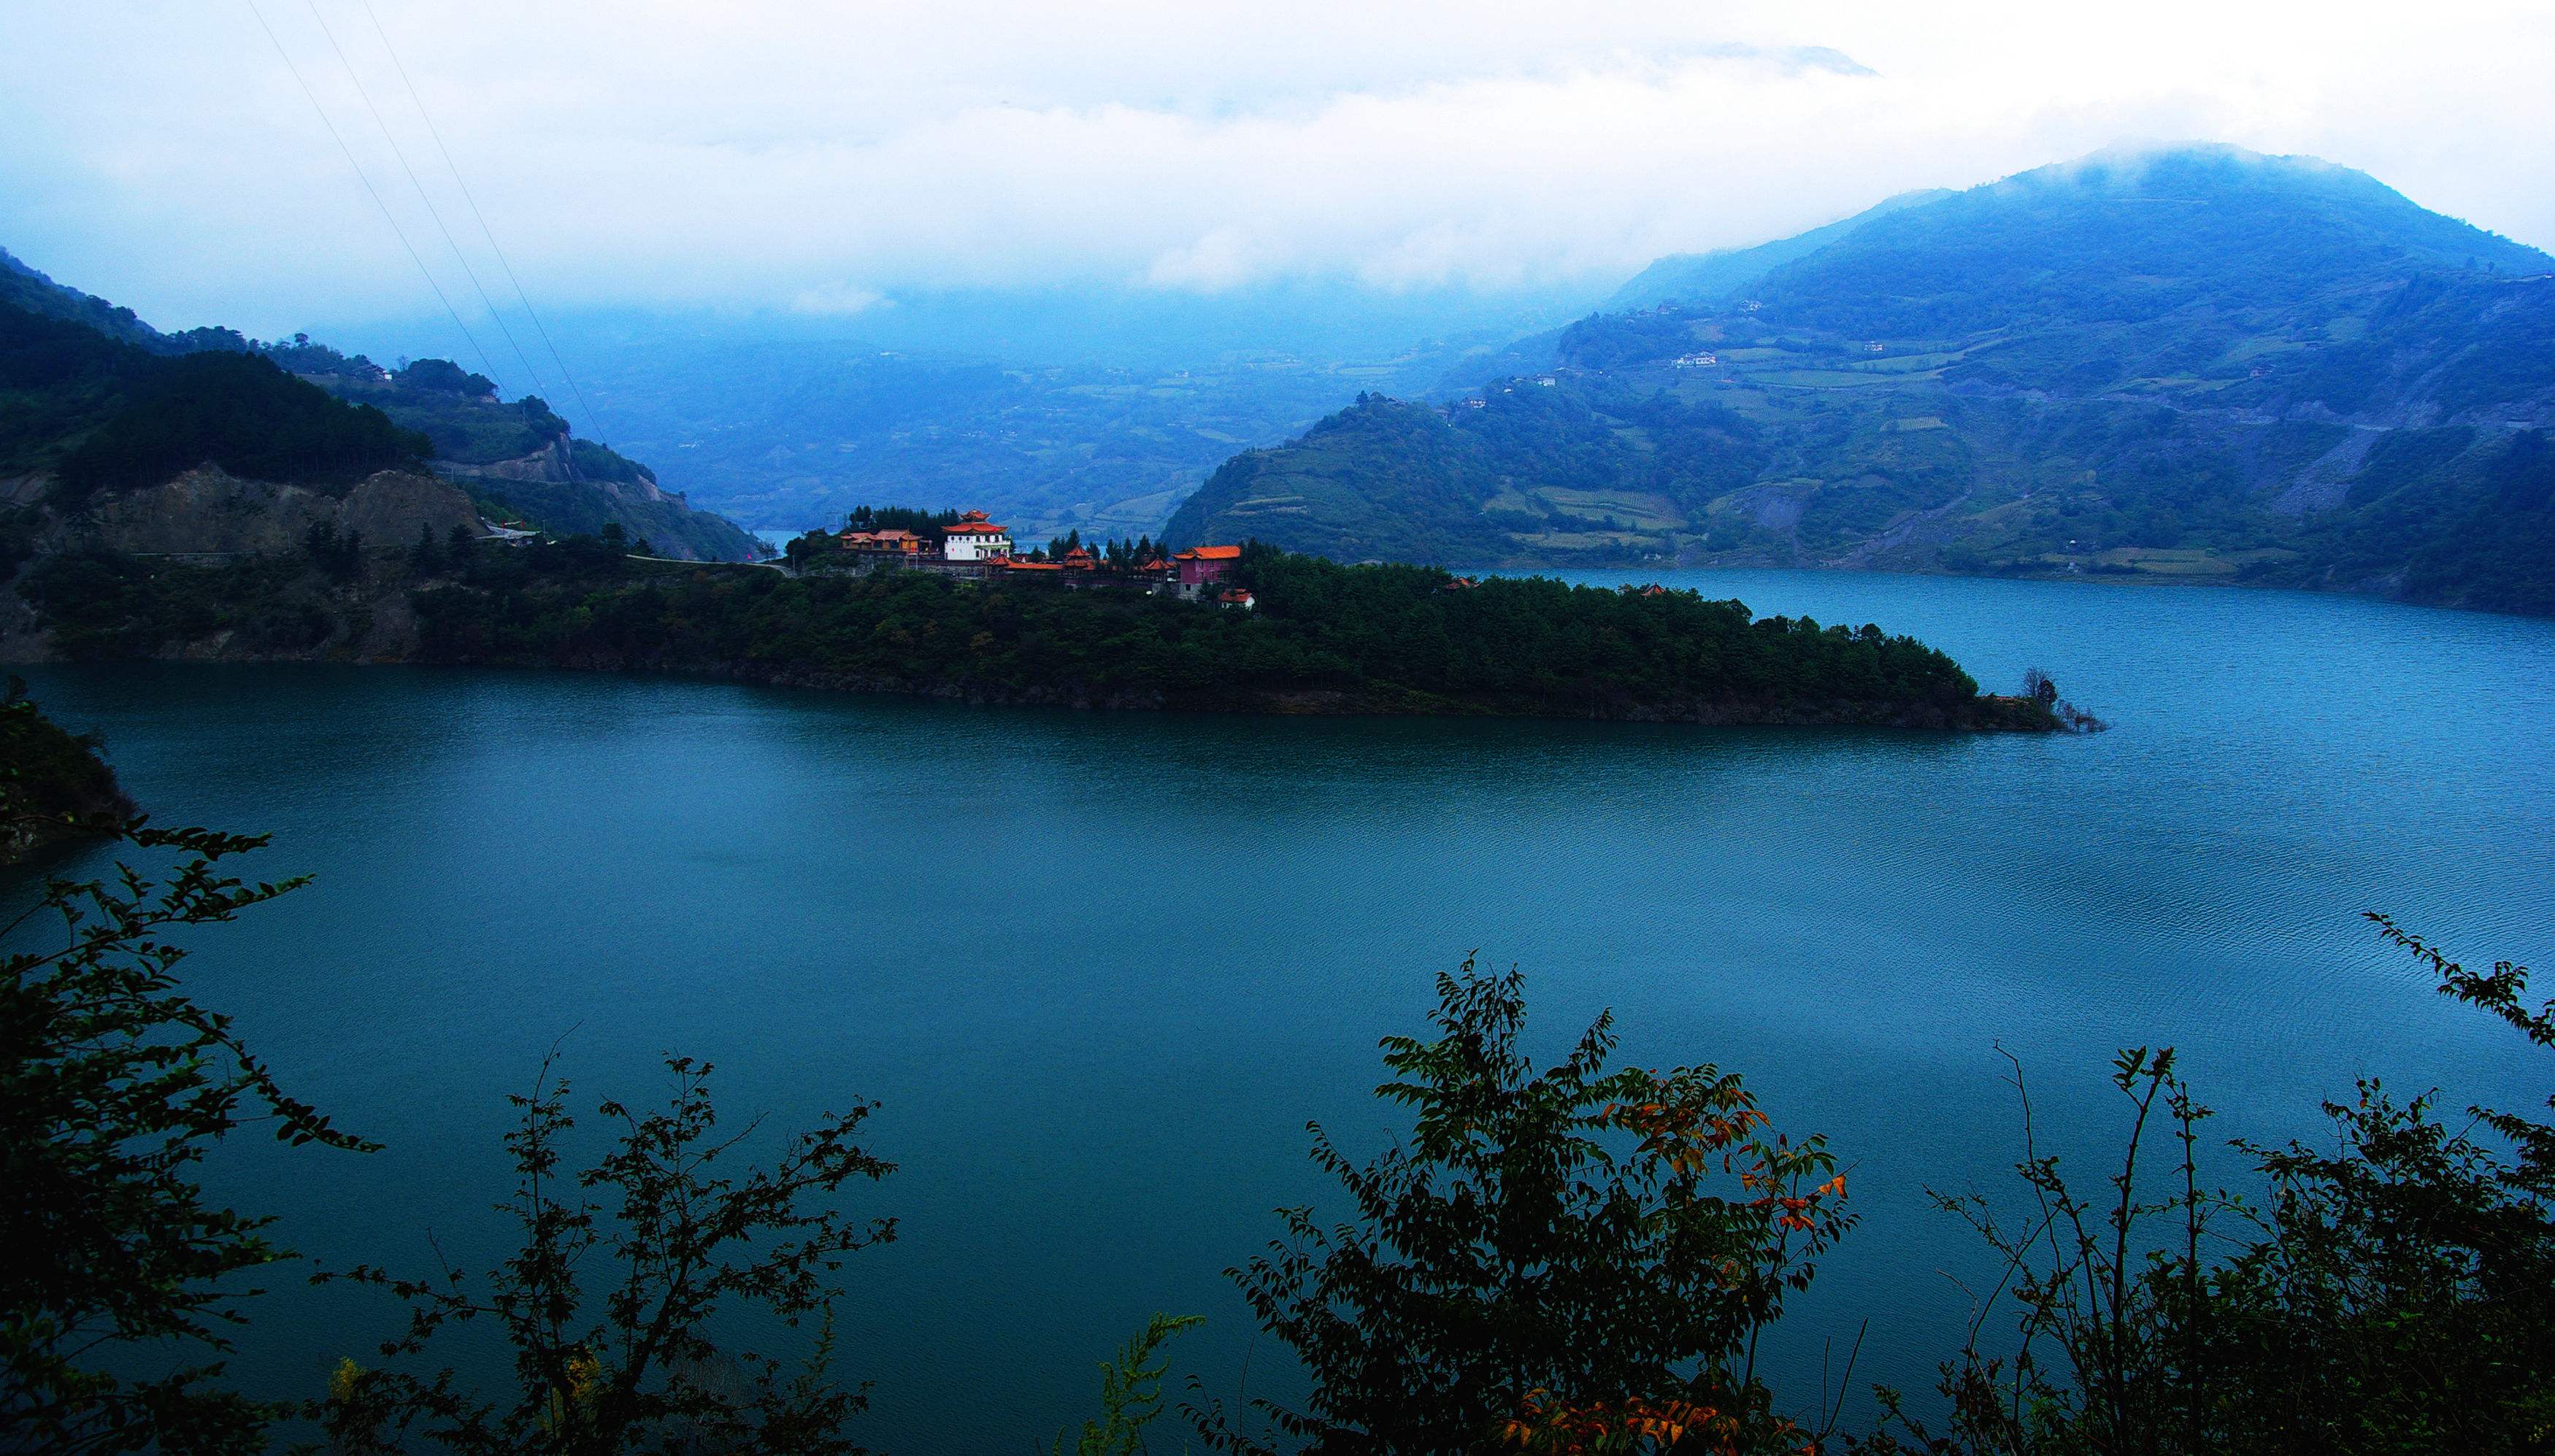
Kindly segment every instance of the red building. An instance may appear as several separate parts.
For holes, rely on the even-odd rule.
[[[1223,579],[1239,559],[1241,552],[1240,546],[1202,546],[1176,553],[1179,584],[1185,587],[1205,585]]]

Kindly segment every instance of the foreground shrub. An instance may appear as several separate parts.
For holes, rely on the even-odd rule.
[[[1192,1408],[1201,1433],[1215,1449],[1263,1452],[1281,1440],[1319,1451],[1439,1452],[1523,1444],[1580,1450],[1587,1441],[1665,1429],[1711,1450],[1749,1450],[1797,1434],[1776,1415],[1755,1369],[1759,1337],[1853,1220],[1840,1209],[1844,1188],[1822,1140],[1777,1137],[1738,1078],[1709,1066],[1606,1070],[1617,1037],[1602,1016],[1561,1063],[1537,1071],[1517,1048],[1524,1011],[1521,976],[1478,974],[1470,962],[1438,982],[1437,1038],[1386,1037],[1384,1097],[1415,1110],[1413,1145],[1359,1166],[1313,1126],[1315,1158],[1350,1194],[1356,1218],[1325,1227],[1307,1207],[1281,1211],[1287,1237],[1232,1275],[1266,1330],[1295,1352],[1313,1381],[1302,1411],[1254,1398],[1246,1409]]]
[[[2036,1146],[2025,1097],[2024,1199],[2008,1209],[1976,1196],[1937,1200],[1970,1221],[2004,1260],[1963,1351],[1941,1368],[1942,1415],[1917,1420],[1896,1393],[1883,1392],[1889,1426],[1861,1446],[1869,1452],[1984,1456],[2077,1453],[2519,1453],[2555,1451],[2555,1128],[2509,1112],[2473,1108],[2462,1127],[2438,1120],[2436,1093],[2402,1099],[2364,1079],[2353,1102],[2324,1105],[2335,1136],[2330,1148],[2237,1142],[2264,1181],[2256,1199],[2201,1187],[2196,1168],[2197,1126],[2206,1116],[2173,1069],[2173,1053],[2124,1052],[2113,1077],[2130,1112],[2125,1152],[2104,1195],[2083,1196]],[[2555,1047],[2555,1005],[2527,1006],[2525,969],[2506,962],[2474,974],[2378,915],[2380,932],[2424,961],[2446,994],[2496,1016],[2541,1047]],[[2175,1151],[2163,1192],[2150,1191],[2140,1156],[2159,1128]],[[2013,1309],[2017,1341],[2002,1351],[1983,1349],[1982,1334],[2000,1302]]]
[[[432,1279],[402,1279],[370,1266],[326,1275],[386,1289],[410,1307],[408,1330],[382,1347],[386,1369],[344,1365],[315,1413],[341,1453],[397,1452],[411,1430],[443,1449],[475,1455],[619,1456],[619,1452],[695,1450],[731,1456],[847,1456],[858,1451],[844,1426],[867,1405],[865,1394],[833,1379],[831,1313],[844,1255],[895,1238],[894,1219],[848,1220],[832,1199],[852,1178],[882,1179],[895,1169],[852,1141],[874,1105],[858,1103],[792,1139],[778,1161],[727,1174],[722,1165],[752,1133],[720,1134],[709,1088],[710,1065],[678,1057],[667,1061],[672,1083],[667,1107],[644,1117],[608,1100],[598,1114],[619,1127],[609,1151],[573,1178],[561,1173],[561,1142],[572,1132],[567,1086],[545,1067],[532,1093],[511,1098],[522,1119],[506,1139],[519,1181],[506,1210],[523,1231],[519,1251],[478,1282],[450,1270]],[[425,1374],[411,1368],[446,1328],[484,1318],[496,1324],[513,1355],[514,1390],[496,1399],[476,1395],[452,1368]],[[803,1363],[721,1351],[705,1329],[722,1312],[755,1305],[793,1329],[814,1314],[822,1330]]]
[[[178,971],[187,952],[166,937],[230,918],[303,883],[248,885],[223,873],[223,862],[266,841],[196,829],[159,830],[132,818],[113,827],[132,848],[179,861],[164,879],[119,864],[111,880],[48,880],[35,905],[0,930],[0,1450],[77,1453],[259,1451],[279,1407],[247,1398],[221,1384],[229,1330],[243,1323],[242,1302],[259,1291],[236,1278],[288,1256],[266,1239],[270,1221],[208,1202],[194,1175],[209,1147],[231,1132],[265,1120],[286,1143],[368,1149],[283,1089],[232,1031],[230,1021],[182,993]],[[0,823],[35,812],[15,772],[0,776]],[[167,1373],[134,1377],[144,1356]]]

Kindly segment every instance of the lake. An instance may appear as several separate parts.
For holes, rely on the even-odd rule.
[[[1173,1360],[1223,1397],[1293,1388],[1220,1272],[1277,1235],[1276,1205],[1344,1206],[1305,1158],[1308,1118],[1360,1153],[1383,1148],[1398,1124],[1372,1098],[1379,1035],[1422,1030],[1434,976],[1471,953],[1527,969],[1535,1049],[1552,1055],[1607,1006],[1642,1065],[1711,1060],[1746,1073],[1781,1129],[1829,1135],[1865,1220],[1780,1328],[1773,1368],[1788,1405],[1814,1405],[1821,1347],[1872,1321],[1858,1375],[1920,1389],[1956,1342],[1977,1250],[1922,1190],[1997,1189],[2019,1145],[2002,1045],[2028,1069],[2042,1134],[2094,1181],[2124,1127],[2103,1072],[2116,1046],[2174,1043],[2223,1136],[2303,1136],[2358,1074],[2508,1107],[2541,1102],[2549,1066],[2503,1027],[2443,999],[2358,917],[2382,909],[2471,961],[2555,962],[2555,624],[2290,593],[1757,571],[1664,576],[1768,611],[1916,633],[2004,691],[2035,665],[2114,730],[2088,739],[1574,723],[1270,719],[988,709],[636,677],[420,668],[156,666],[31,669],[36,694],[67,727],[101,730],[128,789],[162,820],[273,833],[256,875],[315,874],[316,885],[202,937],[188,975],[295,1090],[389,1149],[368,1158],[238,1140],[211,1168],[220,1193],[284,1215],[283,1239],[309,1256],[429,1270],[428,1233],[474,1268],[496,1247],[506,1105],[554,1043],[580,1103],[657,1094],[661,1052],[714,1060],[723,1110],[787,1127],[861,1096],[882,1102],[866,1143],[903,1167],[852,1205],[902,1220],[899,1242],[854,1257],[843,1360],[877,1387],[862,1438],[892,1452],[964,1450],[1041,1440],[1093,1408],[1097,1361],[1156,1309],[1207,1315]],[[387,1304],[277,1278],[235,1367],[261,1393],[307,1395],[396,1324]]]

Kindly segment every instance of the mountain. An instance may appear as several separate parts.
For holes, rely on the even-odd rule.
[[[8,496],[25,504],[55,487],[58,508],[84,510],[99,491],[156,487],[209,463],[229,478],[342,493],[375,472],[404,468],[456,482],[490,517],[522,517],[557,534],[592,534],[612,523],[666,554],[698,559],[752,559],[762,548],[745,531],[659,488],[654,472],[606,447],[577,438],[538,396],[501,403],[491,382],[443,360],[404,361],[396,372],[307,339],[262,343],[222,327],[164,334],[124,307],[63,286],[5,253],[0,257],[0,477],[18,476]]]
[[[1781,265],[1806,256],[1844,238],[1868,222],[1890,213],[1957,195],[1948,189],[1926,189],[1896,194],[1858,214],[1791,237],[1750,247],[1665,256],[1653,262],[1610,297],[1600,311],[1611,313],[1635,311],[1670,303],[1732,298]]]
[[[853,506],[897,502],[989,511],[1024,538],[1152,534],[1204,475],[1240,447],[1281,443],[1362,390],[1419,392],[1460,366],[1466,384],[1497,366],[1482,362],[1509,339],[1585,315],[1610,283],[1498,291],[1297,282],[1253,284],[1211,291],[1093,280],[1071,287],[907,291],[846,312],[597,312],[575,316],[568,362],[621,448],[650,460],[668,486],[750,527],[795,530],[840,521]]]
[[[0,248],[0,304],[41,316],[75,322],[112,338],[156,354],[172,355],[211,348],[247,349],[248,342],[232,329],[202,328],[167,335],[138,317],[132,309],[61,285]]]
[[[2100,154],[1955,194],[1866,214],[1729,294],[1688,297],[1575,323],[1554,341],[1550,370],[1492,381],[1443,409],[1369,398],[1284,447],[1235,456],[1172,518],[1171,543],[1248,537],[1348,557],[1427,558],[1465,564],[1685,562],[2254,581],[2374,591],[2428,601],[2555,614],[2555,507],[2548,501],[2548,427],[2555,425],[2555,258],[2423,208],[2364,174],[2312,160],[2187,147]]]

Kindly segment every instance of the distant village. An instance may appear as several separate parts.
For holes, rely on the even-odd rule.
[[[1088,546],[1074,532],[1040,549],[1019,550],[1009,530],[977,510],[929,521],[912,512],[874,513],[863,507],[840,531],[813,530],[791,542],[787,556],[792,570],[817,574],[866,573],[886,568],[923,571],[969,580],[1051,581],[1068,589],[1092,587],[1175,596],[1247,611],[1256,607],[1252,592],[1228,581],[1243,552],[1239,545],[1205,545],[1169,553],[1147,539]],[[885,524],[890,519],[907,519],[919,529]]]

